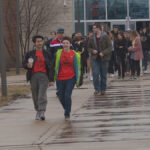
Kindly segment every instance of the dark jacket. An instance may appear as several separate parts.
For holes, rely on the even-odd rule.
[[[100,52],[102,52],[104,56],[101,58],[101,61],[109,61],[111,56],[112,50],[112,46],[111,39],[107,36],[109,35],[103,34],[105,35],[101,35],[99,46],[100,46]],[[91,58],[94,60],[96,60],[98,56],[99,55],[95,54],[97,55],[93,54],[93,50],[97,50],[96,37],[96,35],[94,35],[89,39],[88,46],[88,50],[90,54],[91,52]]]
[[[62,41],[61,41],[57,38],[53,40],[50,45],[50,51],[53,56],[53,58],[55,58],[56,53],[58,49],[62,49],[63,48],[62,45]]]
[[[116,46],[117,56],[121,58],[122,59],[124,59],[126,57],[127,49],[126,45],[127,46],[126,44],[126,40],[124,39],[120,40],[118,40],[116,44]],[[120,48],[121,47],[123,48]]]
[[[47,75],[50,82],[54,81],[54,65],[51,60],[52,60],[52,56],[51,55],[48,51],[44,50],[43,49],[43,54],[45,59],[46,65]],[[25,59],[23,63],[23,66],[26,70],[27,69],[26,77],[27,81],[30,81],[31,80],[32,72],[32,68],[28,68],[27,66],[29,57],[30,58],[33,58],[34,62],[33,63],[33,67],[36,60],[37,59],[35,53],[36,55],[36,50],[31,50],[33,51],[30,51],[26,54]]]
[[[141,39],[142,47],[143,51],[149,51],[150,47],[150,38],[148,34],[149,33],[143,33],[140,35]]]

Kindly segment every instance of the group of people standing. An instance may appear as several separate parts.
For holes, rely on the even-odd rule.
[[[143,28],[141,32],[139,33],[136,31],[128,31],[124,32],[118,31],[118,27],[114,27],[114,30],[109,32],[108,33],[111,39],[113,47],[113,49],[110,62],[108,71],[111,75],[112,77],[116,75],[116,72],[119,79],[124,79],[126,75],[130,76],[129,80],[130,79],[132,80],[136,79],[139,79],[140,76],[144,74],[142,73],[147,73],[148,57],[149,53],[149,49],[150,37],[147,32],[146,28]]]
[[[62,106],[64,110],[64,115],[67,121],[70,117],[72,103],[71,96],[75,85],[78,87],[83,84],[83,77],[87,72],[91,80],[93,80],[94,90],[95,88],[94,94],[95,96],[100,95],[105,95],[107,86],[107,72],[114,74],[117,70],[118,72],[119,78],[124,78],[126,72],[131,70],[131,77],[135,78],[135,72],[138,78],[140,75],[140,62],[143,58],[142,46],[140,36],[136,31],[126,32],[125,33],[119,32],[115,29],[109,32],[105,32],[103,27],[98,23],[93,24],[93,32],[89,32],[88,37],[82,37],[82,34],[79,32],[72,35],[72,38],[64,36],[64,29],[60,28],[55,32],[51,32],[51,39],[38,35],[34,36],[32,40],[34,45],[33,50],[27,53],[23,64],[25,69],[27,69],[27,81],[30,81],[33,101],[36,112],[36,120],[45,120],[45,114],[47,103],[47,96],[46,94],[48,86],[54,86],[54,82],[56,82],[56,93]],[[145,39],[143,35],[143,43]],[[126,59],[129,59],[127,64]],[[146,62],[145,64],[145,71],[146,69]]]

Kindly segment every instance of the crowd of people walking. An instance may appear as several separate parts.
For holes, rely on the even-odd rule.
[[[107,76],[113,77],[124,80],[127,76],[131,80],[136,80],[140,78],[143,74],[147,72],[150,38],[146,28],[143,28],[139,33],[136,31],[120,31],[116,25],[112,31],[105,31],[103,26],[96,22],[93,26],[93,31],[89,32],[87,36],[82,36],[81,32],[74,33],[71,38],[64,35],[64,28],[59,28],[57,32],[53,31],[51,33],[51,38],[44,37],[39,35],[34,36],[32,40],[33,42],[33,50],[27,53],[23,64],[25,69],[27,69],[27,81],[30,81],[32,94],[34,105],[36,112],[36,120],[45,120],[45,114],[47,102],[47,97],[46,93],[48,86],[53,86],[56,81],[56,93],[64,110],[65,119],[70,119],[71,107],[72,103],[71,96],[75,85],[78,87],[84,83],[83,80],[84,78],[88,78],[93,81],[93,85],[95,90],[94,95],[105,95],[107,87]]]

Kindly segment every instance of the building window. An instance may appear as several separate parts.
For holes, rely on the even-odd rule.
[[[106,14],[105,9],[105,0],[86,0],[86,19],[89,20],[96,20],[100,19],[101,20],[106,19],[106,15],[104,14]]]
[[[125,19],[127,15],[127,1],[125,0],[108,0],[107,3],[108,17],[108,19]]]
[[[80,10],[80,19],[83,20],[84,20],[84,0],[79,0]],[[75,9],[74,8],[75,11],[75,20],[78,20],[78,10],[77,6],[78,8],[77,0],[74,0],[75,5],[74,3]]]
[[[80,25],[80,30],[83,36],[84,34],[84,23],[81,22]],[[75,32],[78,32],[78,23],[75,23]]]
[[[149,18],[149,0],[130,0],[129,3],[129,11],[131,12],[129,12],[131,19],[144,19]]]

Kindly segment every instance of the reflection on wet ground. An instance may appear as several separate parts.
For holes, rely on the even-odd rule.
[[[146,140],[150,140],[150,86],[147,80],[143,80],[141,81],[126,81],[122,82],[114,81],[111,85],[107,92],[107,96],[91,96],[89,99],[77,113],[72,115],[71,121],[65,122],[63,127],[56,132],[52,139],[52,144],[69,143],[92,142],[100,142],[117,141]]]

